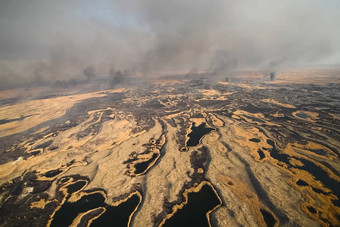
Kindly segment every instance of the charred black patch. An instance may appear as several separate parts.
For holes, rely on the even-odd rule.
[[[194,169],[194,173],[190,176],[194,182],[198,182],[198,183],[204,180],[205,179],[204,176],[205,166],[207,163],[209,156],[209,150],[205,147],[201,147],[203,148],[198,149],[198,151],[193,151],[190,156],[190,160],[192,168]]]
[[[41,144],[39,144],[33,147],[32,150],[40,149],[44,149],[52,144],[53,140],[49,140]]]
[[[239,108],[246,111],[250,113],[267,113],[272,111],[272,109],[267,107],[262,107],[256,106],[250,103],[247,103],[246,106]],[[251,119],[252,119],[252,120],[260,123],[264,123],[265,122],[257,118],[249,116],[246,117]]]
[[[41,209],[31,209],[30,207],[32,203],[41,199],[48,199],[48,195],[43,192],[50,188],[52,182],[46,181],[38,181],[36,178],[36,172],[28,172],[20,177],[13,179],[9,182],[7,182],[0,186],[0,193],[2,197],[0,201],[0,225],[7,226],[21,226],[25,225],[32,226],[34,225],[45,226],[50,215],[57,205],[57,202],[51,202],[45,205],[44,212],[41,212]],[[25,196],[21,197],[24,193]]]
[[[186,129],[190,127],[189,122],[187,118],[181,118],[183,117],[175,119],[179,121],[178,125],[180,126],[176,133],[177,137],[177,143],[180,151],[183,147],[186,147],[185,141],[186,139]],[[187,151],[186,149],[182,151]]]
[[[191,118],[204,118],[204,116],[200,113],[193,113],[192,115],[191,113]]]
[[[166,122],[172,126],[173,127],[177,127],[177,125],[174,120],[173,118],[171,119],[166,119]]]
[[[208,149],[205,147],[203,147],[198,150],[200,151],[193,151],[190,156],[190,158],[191,164],[194,169],[202,168],[202,169],[204,168],[204,164],[207,160],[208,156]]]
[[[58,169],[54,170],[51,170],[43,174],[43,176],[48,177],[49,178],[54,177],[58,175],[63,172],[62,170]]]
[[[232,147],[231,149],[230,145],[223,141],[220,142],[224,145],[223,146],[227,149],[227,152],[231,152],[232,151]]]
[[[326,156],[327,154],[327,152],[325,150],[321,149],[310,149],[309,151],[313,152],[314,153],[322,156]]]
[[[152,115],[151,116],[149,110],[140,110],[136,112],[138,113],[134,113],[136,120],[137,126],[133,128],[132,132],[135,133],[141,132],[141,131],[145,130],[147,131],[155,126],[155,121]]]
[[[253,121],[254,122],[260,123],[264,123],[266,122],[256,117],[253,117],[248,115],[245,117]]]
[[[34,184],[35,185],[34,188],[33,192],[34,194],[43,192],[47,190],[51,187],[51,182],[49,181],[35,181]]]
[[[35,156],[40,154],[42,152],[40,150],[36,151],[30,152],[30,154]]]
[[[330,177],[328,173],[322,168],[311,161],[298,157],[294,156],[294,158],[300,161],[303,165],[301,166],[295,166],[293,167],[305,171],[313,175],[316,180],[322,182],[323,185],[331,190],[333,194],[337,197],[337,199],[332,201],[339,201],[340,199],[340,191],[338,190],[340,187],[340,182]],[[291,156],[287,154],[281,152],[276,149],[276,147],[275,142],[271,140],[267,140],[267,143],[271,145],[272,147],[269,152],[272,158],[284,163],[288,166],[288,170],[289,169],[293,166],[289,163]]]
[[[163,106],[157,99],[152,99],[154,100],[149,100],[144,103],[143,103],[142,107],[145,108],[151,108],[160,109],[164,108],[164,104]]]
[[[277,216],[280,221],[281,225],[282,224],[289,222],[289,219],[287,215],[281,210],[276,207],[270,199],[266,191],[258,180],[255,176],[249,165],[241,156],[236,153],[236,155],[241,162],[245,165],[246,169],[253,187],[259,197],[260,200]],[[274,143],[275,142],[271,141],[272,142]]]
[[[24,120],[24,119],[29,117],[34,115],[32,113],[31,115],[27,115],[25,116],[21,115],[20,117],[11,119],[0,119],[0,125],[3,124],[9,123],[11,122]]]

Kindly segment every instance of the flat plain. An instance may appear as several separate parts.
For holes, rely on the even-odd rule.
[[[72,88],[51,90],[47,87],[39,87],[0,91],[0,226],[9,226],[177,226],[340,226],[340,71],[336,69],[301,69],[279,74],[274,82],[256,72],[241,72],[227,80],[210,85],[205,74],[194,76],[171,76],[155,79],[146,84],[128,86],[120,88],[90,91]]]

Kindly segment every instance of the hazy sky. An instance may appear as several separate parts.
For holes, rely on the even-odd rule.
[[[39,78],[66,79],[81,76],[85,67],[93,66],[98,74],[106,74],[111,68],[145,72],[172,70],[176,71],[196,69],[211,70],[222,72],[240,68],[258,68],[272,70],[279,70],[289,67],[326,64],[340,64],[340,0],[224,0],[163,0],[99,0],[94,1],[68,0],[0,0],[0,82]]]

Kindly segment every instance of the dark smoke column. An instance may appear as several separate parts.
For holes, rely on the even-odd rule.
[[[88,79],[86,80],[90,80],[90,79],[95,77],[95,69],[91,66],[89,66],[85,68],[83,72],[84,76]]]

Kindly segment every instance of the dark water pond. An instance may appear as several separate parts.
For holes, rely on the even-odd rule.
[[[249,139],[249,141],[258,143],[262,140],[256,138],[253,138]]]
[[[307,208],[309,211],[310,212],[314,214],[317,212],[313,207],[309,206]]]
[[[93,194],[87,194],[77,201],[72,203],[67,201],[62,205],[60,209],[56,212],[51,223],[51,227],[58,226],[67,226],[71,225],[75,218],[81,213],[86,212],[93,209],[100,208],[104,208],[107,210],[93,221],[90,226],[122,226],[126,227],[128,224],[130,215],[131,215],[138,205],[141,199],[135,194],[126,201],[122,203],[117,206],[111,206],[105,203],[105,198],[102,193],[96,192],[91,193]],[[84,181],[79,181],[66,187],[69,193],[73,193],[82,189],[86,182]],[[86,227],[87,223],[83,223],[82,222]],[[99,212],[102,209],[98,209]],[[85,217],[85,222],[87,221]]]
[[[90,226],[92,227],[103,226],[108,226],[127,227],[128,225],[129,217],[133,212],[138,205],[140,200],[139,197],[135,194],[125,202],[121,204],[118,206],[109,206],[106,208],[106,212],[92,222]]]
[[[99,193],[95,193],[93,194],[87,195],[82,197],[81,199],[76,202],[72,203],[68,202],[65,202],[62,206],[55,214],[52,221],[51,226],[52,227],[63,226],[67,226],[71,225],[73,221],[77,216],[79,214],[95,208],[101,207],[105,206],[105,202],[104,204],[105,199],[103,195]]]
[[[183,226],[184,227],[192,226],[199,227],[209,227],[209,224],[206,215],[207,212],[213,209],[220,204],[220,200],[212,188],[208,185],[204,185],[199,192],[192,192],[188,194],[188,203],[181,209],[176,212],[171,218],[167,220],[163,226],[168,227],[175,227],[173,226],[179,227]]]
[[[193,123],[191,128],[192,132],[188,134],[189,139],[186,144],[186,146],[195,146],[199,144],[200,140],[203,136],[207,134],[213,130],[215,129],[206,127],[206,123],[202,123],[198,126],[196,128],[195,123]]]
[[[154,153],[152,157],[152,158],[147,161],[135,164],[135,167],[136,169],[134,173],[137,174],[143,173],[149,166],[159,155],[155,153]]]
[[[84,181],[77,181],[76,183],[69,185],[66,187],[69,194],[71,194],[80,190],[86,185],[86,182]]]
[[[260,161],[261,160],[266,157],[265,156],[265,155],[261,149],[258,149],[258,153],[260,157]]]
[[[260,209],[260,211],[267,225],[267,227],[271,227],[275,226],[276,221],[272,215],[272,214],[263,209]]]
[[[302,186],[308,186],[308,184],[304,181],[300,179],[296,182],[297,185]]]

